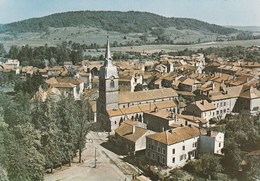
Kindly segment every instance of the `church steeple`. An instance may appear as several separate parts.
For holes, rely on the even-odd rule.
[[[106,79],[108,78],[115,77],[113,78],[118,78],[118,75],[116,66],[113,65],[111,56],[109,40],[109,37],[107,37],[107,41],[106,50],[105,54],[104,63],[100,70],[100,77],[102,77]]]
[[[110,51],[109,36],[107,36],[107,42],[105,55],[104,66],[111,66],[112,64],[112,60]]]

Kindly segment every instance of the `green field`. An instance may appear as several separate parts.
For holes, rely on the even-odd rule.
[[[19,33],[15,34],[9,33],[4,33],[0,34],[0,43],[3,43],[7,51],[12,45],[22,46],[27,44],[31,46],[44,46],[47,42],[48,46],[55,46],[65,41],[69,42],[70,41],[89,45],[93,43],[103,46],[106,42],[107,35],[109,35],[111,44],[115,41],[119,44],[125,44],[128,42],[135,42],[140,40],[141,33],[131,33],[125,34],[118,32],[108,32],[104,30],[98,28],[90,27],[67,27],[65,28],[50,28],[48,32],[41,32],[43,33],[35,32]],[[183,50],[187,48],[192,50],[196,50],[201,48],[216,47],[234,46],[239,45],[247,47],[254,45],[260,45],[260,40],[227,41],[221,42],[215,42],[217,35],[211,33],[207,34],[198,31],[188,30],[178,30],[175,28],[171,27],[166,29],[165,33],[169,35],[169,37],[177,43],[184,42],[193,42],[198,44],[186,45],[146,45],[138,46],[116,47],[111,48],[112,51],[120,51],[125,52],[129,51],[138,52],[145,52],[150,53],[157,52],[162,50],[167,52],[174,51]],[[104,49],[97,50],[93,49],[88,51],[84,53],[94,56],[104,54]],[[147,42],[153,42],[156,38],[156,36],[148,35],[147,38]],[[207,43],[197,43],[200,38],[200,42],[209,42]]]

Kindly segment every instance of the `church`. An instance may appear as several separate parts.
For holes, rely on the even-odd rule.
[[[97,100],[97,122],[99,122],[105,130],[110,132],[115,130],[123,121],[131,119],[131,120],[136,121],[143,122],[143,112],[151,112],[161,110],[165,110],[176,113],[178,112],[178,108],[177,104],[178,100],[178,95],[174,89],[170,88],[157,89],[134,92],[120,92],[118,84],[119,80],[117,68],[112,61],[109,42],[109,39],[107,39],[106,51],[103,65],[100,69],[99,80],[99,97]]]

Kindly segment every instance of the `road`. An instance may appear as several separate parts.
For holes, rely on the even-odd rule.
[[[74,164],[70,167],[63,167],[62,170],[56,169],[53,174],[47,174],[45,177],[45,181],[94,181],[98,180],[115,181],[120,181],[131,180],[133,174],[138,173],[134,166],[122,161],[119,155],[118,155],[103,147],[101,144],[107,141],[107,134],[105,133],[90,132],[87,136],[87,142],[84,150],[82,154],[82,158],[84,159],[84,163]],[[95,147],[96,149],[96,156],[97,160],[95,169]]]

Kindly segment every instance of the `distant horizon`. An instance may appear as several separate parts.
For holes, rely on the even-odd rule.
[[[168,18],[185,18],[194,19],[206,22],[212,24],[214,24],[227,27],[260,27],[260,25],[236,25],[230,24],[232,25],[226,24],[228,25],[217,24],[212,22],[204,21],[206,20],[197,19],[193,17],[184,17],[170,16],[166,16],[152,12],[145,11],[133,10],[128,10],[124,11],[120,10],[71,10],[67,11],[56,12],[49,14],[40,16],[30,17],[28,18],[15,21],[6,23],[1,23],[0,21],[0,25],[2,25],[18,22],[35,18],[41,18],[52,15],[62,13],[72,12],[87,11],[94,11],[92,12],[97,11],[97,12],[99,11],[103,11],[120,12],[132,12],[130,11],[138,12],[142,12],[155,14],[161,16]]]
[[[260,26],[260,12],[258,8],[260,7],[260,0],[250,0],[175,0],[132,0],[128,1],[118,0],[79,0],[75,1],[67,0],[43,0],[45,1],[37,0],[0,0],[0,24],[6,24],[33,18],[37,18],[57,13],[72,11],[120,11],[124,12],[129,11],[133,11],[148,12],[160,15],[166,17],[170,17],[191,18],[214,24],[225,26]]]

